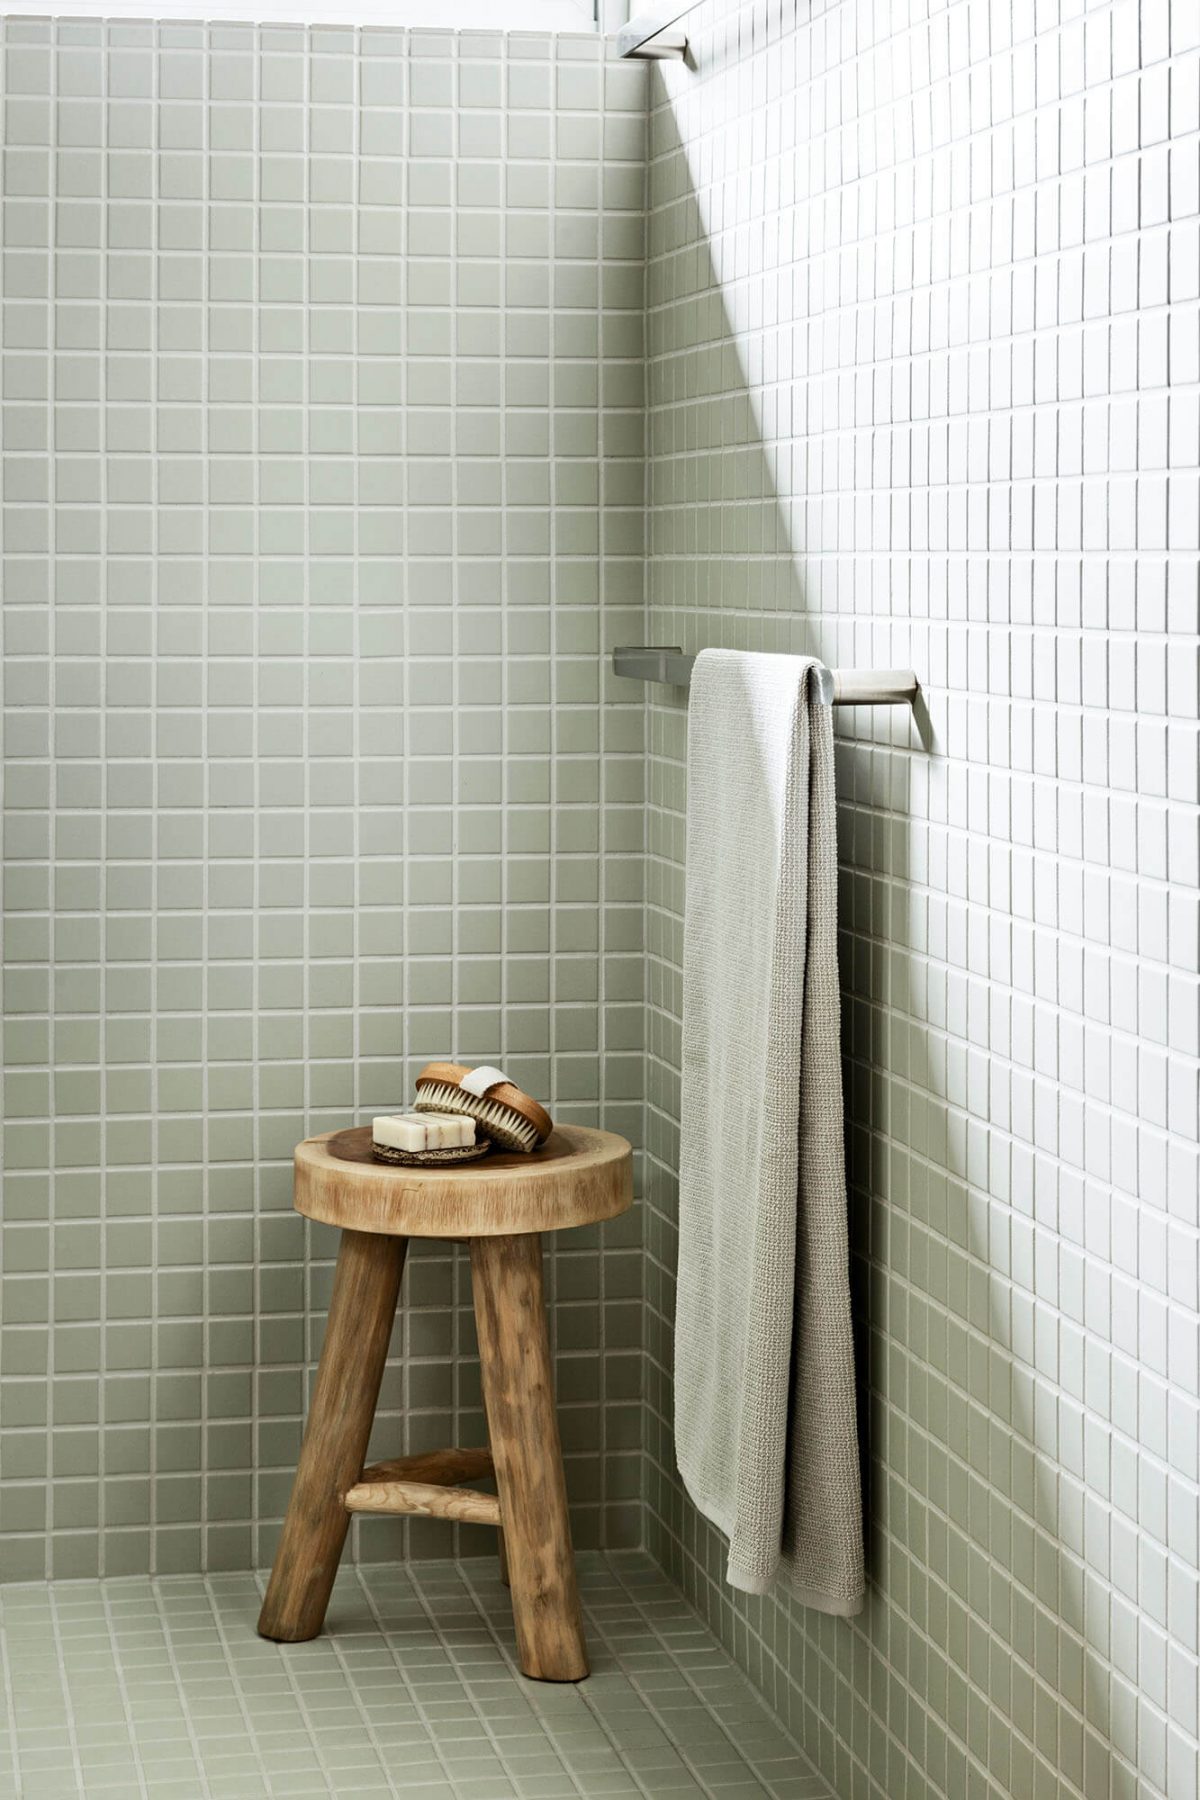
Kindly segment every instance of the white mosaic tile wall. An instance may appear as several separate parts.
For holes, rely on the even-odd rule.
[[[634,1131],[641,1119],[642,705],[602,676],[602,647],[641,632],[644,70],[605,64],[598,38],[5,20],[3,24],[4,1207],[0,1335],[0,1579],[248,1566],[269,1560],[299,1440],[305,1384],[328,1294],[333,1236],[290,1213],[290,1148],[298,1138],[398,1104],[421,1061],[448,1053],[502,1064],[562,1115]],[[639,1250],[632,1220],[571,1238],[554,1257],[560,1397],[579,1541],[635,1542],[639,1531]],[[412,1258],[378,1445],[481,1441],[468,1287],[445,1250]],[[418,1555],[453,1547],[438,1526],[412,1533]],[[391,1554],[388,1525],[362,1535],[364,1555]]]
[[[653,89],[649,258],[649,642],[806,650],[840,666],[915,666],[924,684],[928,717],[838,713],[846,1092],[871,1503],[871,1601],[853,1625],[726,1590],[718,1544],[683,1501],[671,1473],[670,1323],[673,1294],[685,706],[666,689],[651,701],[649,948],[652,1546],[686,1585],[846,1800],[1095,1796],[1192,1800],[1197,1791],[1200,1292],[1198,1269],[1197,549],[1200,544],[1200,9],[1163,0],[830,0],[709,4],[687,19],[696,67],[662,66]]]

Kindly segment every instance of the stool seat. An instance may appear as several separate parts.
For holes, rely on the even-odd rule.
[[[589,1672],[572,1550],[543,1293],[541,1233],[609,1219],[625,1211],[633,1198],[629,1142],[611,1133],[567,1124],[556,1128],[535,1153],[492,1152],[476,1163],[421,1168],[383,1164],[372,1159],[370,1127],[357,1127],[303,1141],[295,1151],[294,1206],[304,1215],[342,1228],[324,1341],[293,1487],[258,1626],[262,1636],[287,1643],[311,1639],[321,1630],[351,1516],[359,1513],[428,1516],[492,1525],[498,1529],[502,1572],[511,1589],[519,1665],[533,1679],[576,1682]],[[365,1465],[410,1236],[468,1241],[488,1447],[434,1449]],[[495,1494],[465,1485],[494,1479]]]
[[[398,1166],[376,1161],[372,1155],[370,1127],[357,1127],[305,1140],[295,1150],[294,1206],[304,1216],[346,1229],[409,1237],[465,1239],[557,1230],[598,1222],[626,1211],[632,1201],[631,1150],[627,1140],[602,1130],[572,1125],[556,1126],[542,1146],[530,1153],[494,1150],[479,1162],[435,1167]]]

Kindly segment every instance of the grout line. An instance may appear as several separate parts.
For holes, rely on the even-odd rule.
[[[137,1729],[126,1675],[122,1664],[119,1640],[112,1609],[111,1591],[102,1580],[99,1585],[99,1596],[109,1636],[115,1679],[120,1692],[123,1718],[129,1746],[137,1765],[139,1794],[145,1798],[150,1792],[137,1748]]]
[[[441,1765],[447,1781],[453,1783],[453,1774],[442,1753],[436,1722],[431,1719],[404,1667],[402,1659],[390,1645],[388,1629],[380,1615],[374,1595],[365,1582],[360,1565],[355,1564],[353,1577],[382,1638],[415,1712],[427,1735],[430,1749]],[[449,1659],[454,1660],[447,1645],[442,1643],[441,1647]],[[435,1620],[429,1619],[434,1632],[439,1632]],[[416,1595],[416,1585],[410,1576],[411,1590]]]
[[[50,1583],[47,1589],[47,1603],[63,1698],[64,1730],[70,1749],[78,1790],[81,1795],[86,1794],[86,1788],[71,1691],[58,1607],[58,1599],[54,1584]]]
[[[467,1565],[463,1563],[460,1567],[461,1577],[492,1637],[493,1641],[514,1678],[522,1680],[508,1637],[498,1631],[486,1606],[473,1583]],[[574,1691],[596,1725],[604,1734],[613,1750],[640,1792],[650,1800],[655,1800],[653,1793],[646,1788],[605,1721],[587,1701],[587,1681],[574,1685]],[[543,1730],[553,1739],[555,1735],[553,1716],[548,1712],[538,1714]],[[585,1625],[591,1633],[592,1623],[584,1601]]]
[[[150,1575],[140,1579],[148,1592],[162,1636],[163,1657],[173,1679],[181,1714],[196,1767],[196,1779],[201,1785],[201,1793],[197,1800],[213,1800],[212,1793],[205,1766],[201,1739],[196,1729],[188,1699],[185,1681],[175,1650],[171,1625],[164,1606],[162,1586],[163,1581],[174,1579]]]
[[[148,934],[150,942],[148,1057],[152,1154],[147,1201],[151,1261],[149,1271],[150,1300],[147,1410],[148,1448],[146,1476],[148,1492],[146,1525],[148,1541],[147,1566],[152,1574],[159,1567],[159,1447],[162,1310],[160,1300],[162,1201],[159,1029],[160,972],[156,955],[160,940],[161,871],[155,855],[150,868]],[[153,514],[151,526],[151,614],[149,636],[152,682],[159,663],[160,627],[159,605],[163,572],[159,558],[161,470],[159,398],[160,382],[160,352],[158,256],[151,280],[151,311],[148,383],[149,387],[150,432],[148,477]],[[150,25],[151,84],[150,106],[156,143],[161,141],[162,112],[161,95],[163,32],[158,24]],[[157,841],[161,815],[161,772],[155,744],[151,743],[148,801],[148,826]],[[157,215],[161,202],[161,171],[159,158],[155,156],[150,180],[151,202]],[[109,1040],[107,1007],[101,1021],[102,1053],[107,1060]],[[207,1149],[207,1116],[201,1125],[200,1154],[204,1159]],[[157,721],[156,703],[151,709],[152,730]]]
[[[716,1636],[697,1610],[656,1561],[654,1567],[659,1581],[672,1588],[691,1617],[695,1627],[736,1668],[745,1688],[746,1696],[769,1723],[787,1737],[798,1760],[803,1761],[815,1780],[821,1779],[820,1773],[805,1754],[798,1740],[786,1728]],[[622,1585],[639,1616],[661,1645],[665,1654],[669,1656],[690,1690],[704,1703],[706,1697],[701,1687],[694,1681],[687,1668],[673,1653],[668,1639],[663,1636],[649,1610],[639,1601],[637,1587],[623,1581]],[[733,1737],[718,1716],[716,1720],[733,1750],[742,1755]],[[653,1701],[647,1699],[646,1704],[657,1714]],[[687,1756],[686,1749],[681,1746],[681,1755]]]
[[[451,1644],[442,1639],[437,1616],[426,1596],[418,1572],[420,1564],[410,1563],[405,1570],[412,1595],[417,1601],[433,1633],[438,1636],[442,1649],[451,1665],[458,1671],[461,1684],[469,1696],[473,1713],[507,1772],[511,1774],[500,1737],[493,1729],[486,1713],[474,1696],[471,1682],[464,1674],[459,1660]],[[381,1632],[387,1637],[387,1629],[380,1615],[374,1594],[364,1580],[363,1571],[360,1567],[355,1574]],[[490,1622],[476,1602],[481,1621],[490,1631]],[[426,1717],[424,1709],[414,1693],[413,1701],[422,1718]],[[564,1766],[564,1773],[581,1794],[572,1772]],[[400,1673],[404,1673],[401,1658],[393,1651],[393,1658]],[[515,1677],[517,1672],[510,1658],[505,1657],[509,1672]],[[431,1736],[436,1743],[436,1724],[428,1723]],[[493,1633],[493,1641],[503,1653],[503,1647]],[[447,1778],[453,1781],[454,1777],[447,1766]],[[444,1568],[444,1563],[433,1567]]]
[[[8,1763],[15,1793],[19,1794],[21,1787],[21,1762],[17,1712],[13,1683],[13,1665],[7,1649],[7,1636],[6,1611],[2,1592],[0,1592],[0,1685],[3,1689],[5,1728],[4,1760]]]
[[[589,1553],[583,1579],[588,1628],[601,1663],[590,1683],[558,1685],[529,1682],[515,1668],[505,1597],[494,1574],[485,1586],[483,1558],[457,1563],[442,1560],[385,1570],[378,1585],[364,1568],[346,1568],[342,1591],[353,1607],[345,1628],[313,1646],[279,1646],[277,1656],[253,1637],[252,1615],[264,1585],[264,1575],[136,1577],[15,1585],[13,1602],[23,1593],[39,1601],[37,1634],[54,1641],[78,1795],[86,1793],[83,1749],[75,1730],[61,1607],[68,1608],[80,1672],[78,1699],[86,1704],[87,1672],[110,1661],[121,1698],[121,1729],[140,1760],[139,1726],[147,1745],[188,1747],[196,1769],[171,1781],[192,1781],[197,1800],[214,1800],[237,1780],[220,1727],[232,1697],[246,1742],[233,1744],[235,1756],[252,1755],[263,1791],[283,1799],[294,1790],[296,1768],[285,1726],[273,1724],[272,1695],[284,1686],[304,1724],[314,1769],[330,1793],[348,1793],[355,1774],[354,1748],[369,1746],[390,1793],[405,1800],[405,1753],[418,1747],[442,1768],[447,1794],[480,1796],[487,1773],[472,1773],[473,1747],[501,1764],[508,1786],[486,1790],[494,1800],[514,1800],[525,1791],[525,1758],[535,1793],[584,1796],[593,1792],[587,1760],[602,1753],[645,1800],[662,1800],[660,1741],[705,1800],[719,1800],[726,1784],[686,1742],[685,1729],[640,1681],[640,1668],[669,1666],[678,1692],[720,1729],[710,1738],[720,1772],[765,1782],[751,1750],[743,1749],[708,1694],[643,1596],[649,1587],[717,1674],[732,1681],[731,1703],[772,1726],[793,1765],[775,1776],[791,1788],[810,1766],[680,1590],[648,1555],[629,1552],[615,1558]],[[395,1675],[406,1712],[389,1726],[387,1670]],[[154,1794],[156,1778],[139,1762],[140,1793]],[[177,1731],[161,1730],[167,1692]],[[561,1783],[541,1764],[553,1754],[561,1767]],[[147,1693],[138,1693],[138,1670],[148,1674]],[[453,1717],[472,1727],[456,1739]],[[10,1639],[8,1665],[20,1654]],[[392,1597],[400,1618],[387,1620]]]
[[[51,1579],[56,1572],[56,1504],[54,1478],[54,1445],[56,1410],[58,1331],[57,1305],[59,1189],[58,1149],[53,1122],[53,1089],[58,1023],[47,998],[47,1034],[50,1069],[47,1105],[51,1112],[47,1130],[49,1248],[47,1258],[47,1339],[45,1377],[45,1574]],[[47,571],[48,743],[48,838],[51,959],[57,938],[59,891],[55,831],[59,810],[58,680],[59,608],[54,566]],[[56,420],[58,386],[55,359],[50,358],[47,379],[46,422],[48,535],[53,542],[58,498]],[[57,109],[57,27],[50,22],[47,32],[50,48],[48,99],[52,114]],[[57,259],[48,256],[46,313],[52,320],[57,302]],[[52,231],[57,209],[57,169],[52,165],[47,188],[47,216]],[[103,1144],[104,1123],[99,1123],[99,1137]]]
[[[212,1623],[223,1652],[231,1683],[262,1778],[265,1792],[286,1797],[288,1789],[286,1777],[282,1781],[282,1786],[277,1786],[266,1764],[253,1716],[242,1692],[236,1660],[232,1653],[232,1646],[221,1615],[218,1590],[214,1586],[212,1576],[206,1575],[201,1578],[205,1596],[209,1605]],[[285,1653],[280,1659],[287,1673],[290,1685],[296,1687],[292,1677],[291,1660]],[[321,1761],[319,1746],[314,1733],[313,1738],[314,1752]],[[260,1600],[264,1589],[258,1588],[253,1575],[249,1578],[257,1590],[257,1596]],[[303,1705],[297,1693],[297,1703],[303,1713]]]
[[[607,1738],[614,1752],[646,1800],[656,1800],[654,1790],[646,1787],[636,1767],[626,1754],[608,1722],[589,1700],[587,1685],[586,1681],[574,1685],[574,1692],[598,1728]],[[463,1583],[474,1599],[481,1617],[487,1625],[496,1646],[513,1676],[522,1679],[508,1640],[499,1633],[468,1572],[468,1566],[464,1564],[459,1566]],[[585,1622],[589,1636],[595,1633],[605,1642],[606,1649],[610,1648],[603,1632],[599,1630],[587,1607],[586,1599],[583,1595]],[[553,1716],[547,1713],[540,1715],[543,1728],[549,1736],[554,1737]]]
[[[318,1729],[303,1696],[303,1690],[298,1680],[295,1659],[291,1653],[293,1646],[281,1643],[278,1647],[280,1664],[289,1691],[302,1718],[317,1769],[325,1781],[327,1792],[333,1792],[331,1775],[322,1753]],[[266,1771],[264,1763],[264,1778],[269,1792],[274,1796],[278,1794],[284,1800],[290,1790],[289,1775],[280,1775],[278,1787],[274,1777]],[[257,1587],[256,1597],[260,1602],[265,1593],[265,1579],[259,1575],[255,1579]]]

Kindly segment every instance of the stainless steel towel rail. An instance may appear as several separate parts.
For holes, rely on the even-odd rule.
[[[920,682],[913,670],[830,670],[821,666],[821,699],[832,705],[889,705],[912,704],[920,693]],[[624,646],[613,649],[612,664],[614,673],[625,677],[685,687],[689,685],[696,657],[675,646]]]

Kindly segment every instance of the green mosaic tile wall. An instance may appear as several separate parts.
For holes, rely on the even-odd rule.
[[[706,3],[687,16],[692,66],[661,65],[652,93],[648,289],[648,642],[806,651],[840,667],[916,667],[926,688],[925,739],[907,714],[837,714],[845,1076],[854,1268],[868,1456],[870,1600],[857,1623],[833,1622],[779,1597],[750,1601],[724,1586],[721,1545],[679,1492],[671,1436],[686,706],[663,689],[649,703],[647,1251],[650,1547],[685,1587],[845,1800],[1192,1800],[1197,1792],[1200,1376],[1197,606],[1200,235],[1200,11],[1161,0],[1108,4],[818,0],[811,6]]]
[[[602,649],[641,632],[644,71],[605,64],[598,38],[4,21],[4,1193],[0,1343],[0,1578],[242,1567],[270,1560],[331,1276],[332,1234],[291,1214],[289,1154],[295,1139],[400,1104],[421,1061],[445,1054],[499,1063],[566,1117],[636,1133],[641,1122],[643,714],[639,695],[604,678]],[[560,1399],[579,1542],[635,1542],[639,1534],[641,1260],[634,1218],[566,1241],[551,1259]],[[378,1451],[479,1439],[482,1428],[465,1271],[447,1248],[414,1253],[377,1431]],[[364,1557],[393,1554],[392,1525],[368,1524],[357,1543]],[[434,1525],[412,1531],[415,1554],[446,1554],[454,1541]]]

